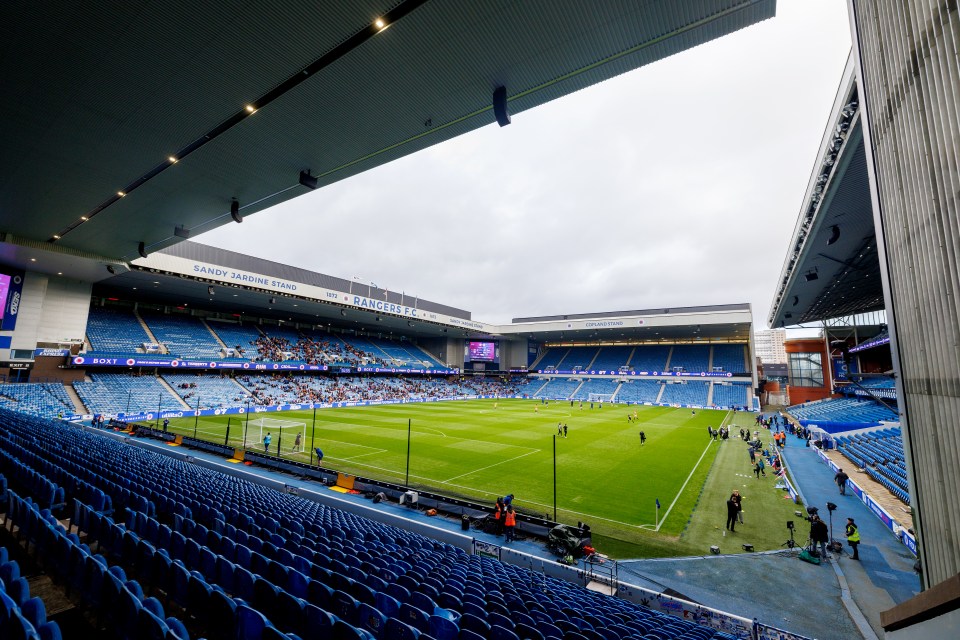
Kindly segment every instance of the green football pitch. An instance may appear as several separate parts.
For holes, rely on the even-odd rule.
[[[707,436],[707,426],[718,428],[730,418],[730,412],[643,406],[605,405],[602,409],[559,401],[544,405],[538,400],[475,400],[372,406],[317,410],[315,424],[312,410],[250,415],[249,425],[243,416],[230,416],[230,445],[242,447],[246,429],[246,449],[262,451],[261,432],[272,431],[271,454],[276,452],[277,435],[281,434],[281,455],[309,462],[311,445],[324,450],[323,467],[345,473],[402,484],[407,478],[408,420],[410,428],[409,486],[487,502],[511,492],[520,511],[554,519],[554,460],[556,471],[556,506],[559,522],[589,522],[595,532],[625,540],[652,535],[677,536],[685,528],[719,446]],[[229,418],[220,416],[171,420],[172,431],[223,443]],[[303,453],[291,452],[297,430],[305,433]],[[558,423],[568,424],[567,437],[556,437]],[[647,442],[641,447],[639,431],[644,430]],[[255,421],[266,418],[264,429]],[[279,431],[280,420],[289,425]],[[627,420],[636,410],[637,420]]]

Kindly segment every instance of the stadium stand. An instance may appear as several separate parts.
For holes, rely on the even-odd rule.
[[[633,356],[629,363],[630,369],[636,371],[663,371],[666,365],[667,359],[671,349],[670,345],[644,345],[635,347]]]
[[[873,399],[852,398],[834,398],[787,407],[787,411],[803,424],[824,422],[855,425],[862,423],[866,425],[876,425],[882,422],[896,422],[900,417]]]
[[[257,357],[256,340],[263,335],[255,325],[241,325],[237,323],[207,321],[210,327],[227,347],[237,350],[237,357],[253,360]]]
[[[856,383],[836,384],[836,392],[849,396],[876,397],[893,400],[897,398],[895,381],[892,377],[886,376],[879,377],[857,378]],[[837,381],[841,383],[844,381]]]
[[[873,389],[891,389],[895,388],[895,382],[894,378],[887,376],[882,377],[870,378],[865,378],[858,380],[860,386]]]
[[[370,343],[381,351],[397,366],[412,368],[436,368],[442,365],[422,350],[409,342],[398,342],[384,339],[368,338]]]
[[[370,365],[383,365],[388,366],[392,365],[388,355],[366,338],[360,337],[347,337],[342,339],[349,350],[352,349],[358,363]]]
[[[621,366],[626,366],[629,359],[634,349],[632,346],[617,346],[613,347],[602,347],[590,367],[590,370],[617,372]]]
[[[660,403],[697,405],[703,406],[707,404],[710,383],[696,381],[698,382],[674,383],[669,383],[665,384],[664,391],[660,399]]]
[[[261,361],[280,362],[290,360],[303,360],[302,356],[295,353],[296,347],[300,340],[300,335],[296,328],[272,325],[259,327],[264,334],[255,338],[254,345],[258,354],[255,359]]]
[[[12,383],[8,384],[0,384],[0,406],[9,409],[36,416],[52,417],[59,414],[70,415],[75,414],[75,409],[62,384],[58,383]]]
[[[712,405],[720,407],[730,407],[734,406],[743,407],[750,407],[750,395],[751,387],[749,383],[734,383],[728,384],[718,383],[714,383],[713,388]]]
[[[409,342],[401,342],[379,338],[368,338],[367,340],[376,350],[386,355],[388,360],[395,366],[410,368],[436,368],[442,366],[439,362],[421,349]]]
[[[747,371],[745,356],[745,348],[743,345],[733,344],[725,345],[721,344],[713,345],[712,366],[714,370],[719,368],[726,372],[739,373],[743,373]]]
[[[181,411],[185,408],[156,377],[147,375],[139,376],[116,373],[92,373],[90,381],[78,381],[73,383],[74,388],[88,409],[95,414],[136,413],[142,411]]]
[[[910,504],[909,488],[901,432],[900,428],[885,428],[847,436],[837,436],[835,440],[838,451],[868,473],[869,476],[881,484],[904,503]]]
[[[535,369],[542,370],[552,367],[556,368],[557,366],[570,350],[569,348],[564,347],[560,348],[549,348],[535,364]]]
[[[663,386],[662,382],[657,380],[633,379],[625,381],[617,395],[616,400],[619,402],[629,402],[633,403],[648,402],[656,402]]]
[[[576,347],[568,349],[570,350],[560,363],[558,369],[566,371],[577,371],[587,369],[598,353],[599,350],[595,347]]]
[[[558,399],[568,399],[580,385],[582,381],[568,378],[552,378],[533,396],[537,398]]]
[[[102,352],[114,352],[126,355],[143,351],[143,344],[151,342],[150,338],[132,311],[113,310],[95,306],[90,309],[86,331],[87,337],[93,351]]]
[[[101,617],[116,637],[188,638],[182,621],[166,616],[160,600],[144,594],[156,593],[183,611],[184,620],[207,638],[282,638],[289,634],[352,639],[429,637],[442,639],[583,638],[679,638],[695,640],[733,636],[519,567],[510,565],[315,502],[67,426],[0,410],[0,431],[11,446],[0,454],[0,471],[12,474],[8,516],[58,580],[73,587]],[[26,480],[33,477],[51,485],[55,479],[71,489],[65,498],[76,503],[70,533],[35,501]]]
[[[591,378],[584,381],[583,385],[571,396],[571,399],[578,400],[588,400],[591,394],[609,394],[611,395],[615,393],[620,383],[618,379],[600,378]]]
[[[419,369],[445,368],[435,358],[412,343],[381,338],[350,337],[345,339],[322,331],[299,330],[294,327],[278,325],[256,326],[209,319],[207,326],[196,317],[145,313],[143,317],[159,342],[167,347],[169,355],[152,354],[151,357],[164,359],[241,360],[279,362],[290,361],[329,365],[367,365]],[[133,313],[110,310],[95,307],[91,310],[88,337],[98,357],[111,357],[125,360],[135,353],[143,351],[142,345],[151,340]],[[225,354],[223,345],[237,352],[231,356]]]
[[[671,370],[681,367],[683,371],[695,373],[709,371],[710,345],[674,345],[669,364]]]
[[[189,316],[174,316],[150,313],[145,313],[140,315],[159,342],[165,346],[170,354],[183,358],[191,358],[209,360],[222,358],[222,348],[205,324],[200,319]]]
[[[304,350],[304,361],[312,363],[314,359],[330,364],[351,365],[361,364],[363,353],[348,345],[340,338],[334,335],[319,331],[305,333],[307,343],[302,346]]]
[[[178,395],[182,398],[192,407],[196,408],[198,402],[201,409],[232,407],[241,406],[253,398],[248,391],[228,377],[214,374],[202,374],[163,373],[162,376]]]
[[[536,393],[547,383],[547,380],[542,378],[535,378],[531,377],[524,380],[516,386],[517,395],[523,395],[531,397],[535,397]]]
[[[266,405],[317,402],[326,403],[429,398],[449,398],[472,395],[507,396],[516,394],[519,387],[518,383],[504,383],[494,379],[463,379],[451,382],[444,379],[428,378],[405,378],[395,377],[373,378],[354,376],[341,376],[337,378],[279,375],[250,375],[238,376],[237,380],[250,391],[257,404]]]

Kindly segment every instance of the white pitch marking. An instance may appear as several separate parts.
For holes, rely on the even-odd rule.
[[[482,468],[473,470],[469,472],[453,477],[441,482],[449,483],[453,480],[480,472],[499,465],[516,460],[541,451],[541,449],[532,449],[532,450],[518,456],[486,466]]]
[[[375,455],[386,452],[388,451],[385,449],[378,449],[364,454],[360,454],[346,458],[340,458],[332,457],[331,459],[339,460],[344,461],[352,461],[360,457]]]
[[[660,520],[655,530],[659,531],[662,526],[667,519],[671,511],[686,487],[711,445],[714,441],[710,440],[700,457],[683,484],[664,515]],[[728,410],[728,412],[720,426],[724,426],[732,414]]]
[[[419,427],[421,428],[411,430],[414,432],[423,432],[430,431],[440,435],[442,437],[448,437],[445,433],[439,430],[427,427]]]

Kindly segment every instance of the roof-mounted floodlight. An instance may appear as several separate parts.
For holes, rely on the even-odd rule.
[[[310,175],[310,170],[305,171],[301,171],[299,175],[299,184],[303,185],[309,189],[314,190],[318,187],[318,182],[317,178]]]
[[[838,241],[841,235],[840,227],[837,225],[831,225],[831,235],[827,242],[828,245],[832,245]]]
[[[506,87],[500,86],[495,89],[493,96],[493,108],[497,123],[502,127],[509,125],[511,122],[511,117],[508,110]]]

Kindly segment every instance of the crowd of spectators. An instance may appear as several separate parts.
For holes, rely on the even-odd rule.
[[[518,383],[499,379],[454,378],[450,379],[391,377],[343,376],[335,378],[286,374],[248,375],[238,376],[237,380],[251,392],[257,404],[268,405],[310,403],[325,403],[444,398],[472,395],[507,396],[517,394]]]
[[[176,385],[176,389],[184,390],[197,389],[197,382],[182,382]],[[188,399],[197,393],[194,391],[180,391],[179,394],[183,399]]]
[[[314,365],[349,364],[360,364],[378,366],[389,366],[385,359],[351,344],[329,336],[313,337],[300,334],[296,342],[287,337],[262,335],[250,343],[256,349],[257,355],[254,361],[279,362],[291,360]],[[239,356],[244,353],[243,347],[237,345],[236,350]]]

